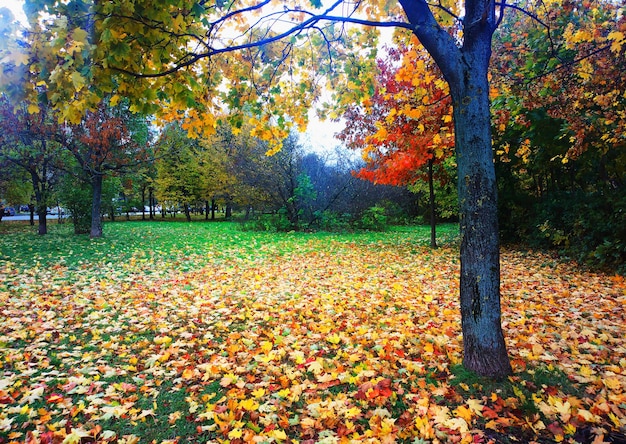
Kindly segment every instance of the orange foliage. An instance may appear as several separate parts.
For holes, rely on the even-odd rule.
[[[452,154],[454,141],[452,123],[452,107],[446,84],[423,50],[418,51],[418,41],[413,37],[408,44],[400,44],[397,48],[388,50],[388,57],[377,61],[378,69],[375,92],[360,105],[350,107],[343,116],[346,121],[346,128],[337,136],[353,149],[361,149],[367,166],[356,174],[372,182],[393,185],[406,185],[421,179],[419,170],[432,159],[437,162]]]

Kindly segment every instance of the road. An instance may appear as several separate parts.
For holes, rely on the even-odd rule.
[[[28,214],[18,214],[14,216],[4,216],[2,217],[2,221],[29,221],[30,219],[30,215]],[[55,220],[59,217],[56,215],[48,214],[47,217],[48,220]],[[38,220],[38,216],[36,214],[35,216],[35,222],[39,221]]]

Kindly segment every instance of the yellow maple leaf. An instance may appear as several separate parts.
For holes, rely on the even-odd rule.
[[[235,428],[228,433],[228,438],[231,439],[237,439],[242,437],[243,433],[242,429],[240,428]]]
[[[453,430],[456,430],[462,433],[465,433],[469,431],[469,428],[468,423],[465,419],[461,418],[450,418],[443,423],[445,426]]]
[[[158,345],[167,344],[171,342],[172,340],[172,338],[168,336],[161,336],[159,337],[155,337],[153,341],[154,341],[154,343]]]
[[[455,415],[463,419],[468,423],[470,423],[472,419],[473,415],[471,410],[465,406],[461,405],[454,410]]]
[[[275,439],[279,441],[283,441],[287,439],[287,437],[286,433],[282,430],[281,430],[276,429],[271,431],[270,436]]]
[[[264,388],[259,388],[253,391],[252,390],[252,395],[256,398],[260,398],[264,396],[266,392]]]
[[[78,72],[73,72],[70,77],[73,85],[76,91],[80,91],[84,86],[86,82],[86,79]]]
[[[330,335],[326,337],[326,340],[330,343],[336,345],[340,343],[341,342],[341,338],[338,334],[334,333],[333,335]]]
[[[317,374],[321,373],[323,371],[323,367],[321,363],[316,360],[308,364],[308,371],[313,372],[311,373]]]
[[[610,377],[603,379],[603,381],[602,381],[605,386],[611,390],[616,390],[622,387],[622,383],[620,381],[617,377]]]
[[[259,409],[259,405],[255,400],[251,399],[247,399],[239,402],[239,406],[245,410],[249,411],[253,411]]]
[[[471,411],[478,416],[483,416],[482,413],[483,407],[484,407],[480,400],[472,399],[468,399],[466,403]]]
[[[612,42],[611,45],[611,51],[617,53],[621,51],[622,46],[626,40],[624,33],[619,31],[613,31],[608,34],[607,39]]]
[[[81,442],[82,438],[90,437],[90,433],[83,429],[79,428],[75,428],[73,429],[72,429],[71,433],[66,436],[63,441],[62,444],[77,444]]]
[[[262,350],[266,353],[268,353],[272,350],[273,346],[273,343],[269,341],[262,341],[260,345]]]
[[[40,109],[38,105],[33,103],[30,103],[28,106],[27,110],[29,114],[34,114],[39,113]]]

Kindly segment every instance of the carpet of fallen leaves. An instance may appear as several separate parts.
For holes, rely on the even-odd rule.
[[[0,264],[0,442],[80,443],[93,442],[321,442],[575,442],[582,437],[597,444],[626,428],[626,287],[623,278],[585,272],[537,253],[505,251],[502,258],[503,326],[516,375],[507,381],[490,383],[463,373],[459,310],[457,300],[459,267],[455,248],[430,249],[404,244],[342,242],[310,238],[288,253],[266,250],[261,255],[203,257],[203,267],[183,272],[176,262],[160,262],[143,254],[122,263],[83,264],[80,268],[33,266],[19,270],[8,261]]]

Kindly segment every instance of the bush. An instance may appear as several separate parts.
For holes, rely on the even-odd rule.
[[[563,254],[590,266],[614,270],[621,274],[626,274],[626,225],[624,221],[626,213],[626,196],[616,194],[573,192],[559,192],[551,195],[536,203],[531,212],[531,223],[524,240],[534,246],[556,248]]]
[[[373,231],[384,231],[387,227],[387,216],[384,208],[378,205],[368,209],[364,211],[360,219],[357,221],[356,226],[361,229]]]
[[[286,209],[282,208],[273,214],[262,214],[250,220],[244,221],[241,226],[242,230],[247,231],[285,232],[293,230],[293,225],[288,218]]]
[[[327,231],[343,231],[351,229],[350,222],[351,215],[347,214],[341,214],[328,210],[326,210],[322,212],[316,212],[315,217],[316,215],[317,226],[321,229]]]
[[[59,187],[58,192],[59,199],[63,207],[67,208],[70,214],[74,228],[75,234],[82,234],[89,233],[91,228],[92,189],[90,185],[82,181],[77,181],[70,175],[66,175],[62,180]]]

